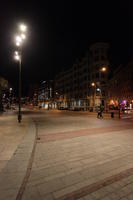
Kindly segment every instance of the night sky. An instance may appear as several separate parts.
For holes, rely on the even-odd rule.
[[[18,64],[13,59],[13,53],[15,49],[14,40],[14,36],[17,31],[18,22],[24,22],[28,27],[28,35],[24,45],[23,46],[22,75],[23,87],[26,87],[30,83],[38,83],[44,80],[53,78],[55,74],[63,69],[70,68],[75,61],[75,59],[83,56],[91,43],[98,42],[106,42],[110,43],[110,53],[111,67],[114,68],[121,64],[130,61],[133,57],[133,5],[127,1],[115,1],[115,3],[111,3],[111,1],[106,1],[106,3],[102,1],[80,1],[58,1],[26,1],[6,1],[0,5],[0,26],[1,24],[0,33],[0,74],[5,76],[13,85],[15,87],[17,87],[18,75]]]

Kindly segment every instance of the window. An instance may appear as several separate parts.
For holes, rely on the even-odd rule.
[[[95,59],[93,60],[98,61],[99,60],[99,56],[95,56]]]
[[[101,73],[101,77],[104,78],[105,78],[105,74],[103,73]]]
[[[95,50],[95,54],[98,54],[100,52],[97,50]]]
[[[99,73],[96,73],[96,78],[99,78]]]
[[[104,60],[105,58],[106,57],[102,55],[101,58],[101,60]]]

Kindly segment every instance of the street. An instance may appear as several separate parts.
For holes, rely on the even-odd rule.
[[[40,111],[36,110],[23,110],[23,120],[21,125],[15,124],[15,113],[9,116],[0,116],[0,123],[2,124],[3,117],[9,119],[10,129],[6,131],[9,133],[1,145],[9,144],[9,140],[13,142],[11,151],[4,149],[4,153],[2,155],[2,147],[0,154],[0,164],[1,168],[0,177],[0,200],[12,199],[35,200],[70,200],[74,199],[85,200],[103,200],[112,199],[116,200],[120,199],[124,200],[129,199],[133,199],[133,117],[119,119],[116,115],[114,119],[103,113],[104,119],[97,119],[96,114],[87,112],[59,111]],[[6,125],[1,128],[1,138],[4,137]],[[8,162],[4,161],[4,156]],[[13,128],[17,125],[17,129]],[[13,140],[10,139],[12,135]],[[21,131],[19,133],[19,127]]]

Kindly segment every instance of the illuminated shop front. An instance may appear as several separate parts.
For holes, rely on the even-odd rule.
[[[132,110],[133,108],[133,100],[131,100],[127,101],[126,99],[120,100],[121,99],[115,100],[111,99],[109,102],[109,109],[117,109],[115,110],[120,109],[124,111],[128,110]]]

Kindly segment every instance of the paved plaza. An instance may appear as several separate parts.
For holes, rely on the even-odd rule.
[[[33,111],[25,111],[23,114],[23,121],[21,125],[17,124],[16,118],[15,114],[4,116],[0,116],[0,135],[1,139],[0,166],[0,199],[3,200],[60,200],[116,200],[120,199],[124,200],[133,199],[133,118],[126,118],[118,119],[118,117],[111,119],[109,115],[104,115],[104,119],[97,119],[96,114],[85,113],[64,111],[41,111],[35,110]]]

